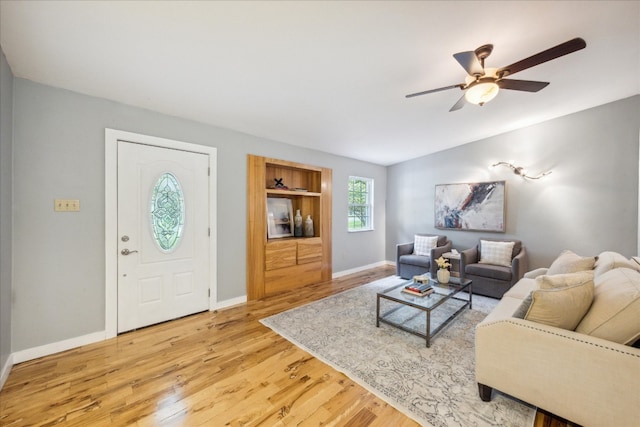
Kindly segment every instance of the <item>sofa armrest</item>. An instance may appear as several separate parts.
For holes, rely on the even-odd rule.
[[[430,255],[431,259],[430,261],[431,265],[430,269],[431,275],[433,278],[436,271],[437,273],[438,268],[436,260],[442,256],[445,253],[450,251],[452,246],[452,242],[448,239],[445,244],[432,249]]]
[[[476,327],[476,379],[478,383],[496,389],[583,426],[632,425],[637,422],[640,405],[640,388],[638,382],[640,375],[640,349],[569,331],[521,319],[509,318],[481,323]]]
[[[471,264],[478,263],[478,251],[477,246],[473,247],[462,251],[460,251],[460,277],[462,281],[465,277],[465,266]]]
[[[522,277],[527,278],[534,279],[547,273],[548,269],[543,267],[544,268],[541,268],[535,269],[525,273]]]
[[[522,278],[525,273],[528,269],[528,257],[526,249],[523,245],[520,252],[517,256],[512,259],[512,277],[511,281],[512,285]]]
[[[464,250],[460,251],[460,255],[461,263],[470,264],[477,263],[478,261],[478,248],[474,246],[474,247]]]

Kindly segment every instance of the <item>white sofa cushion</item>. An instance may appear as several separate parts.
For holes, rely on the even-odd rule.
[[[516,310],[522,303],[522,299],[510,297],[505,294],[498,304],[485,318],[481,323],[488,323],[494,321],[509,319],[513,317],[513,314]]]
[[[585,280],[584,282],[576,285],[565,287],[535,290],[531,292],[530,297],[525,298],[521,305],[514,313],[514,317],[521,317],[530,299],[530,305],[523,318],[527,320],[569,330],[574,330],[588,311],[594,296],[594,284],[593,280]]]
[[[557,274],[574,273],[579,271],[592,270],[596,261],[595,257],[582,257],[569,250],[565,250],[553,261],[546,274],[549,275]]]
[[[535,279],[527,278],[522,278],[512,287],[503,295],[509,297],[518,299],[522,301],[534,290],[540,289]]]
[[[490,264],[511,267],[512,263],[512,254],[515,242],[505,242],[481,240],[480,243],[480,252],[481,256],[479,262],[480,264]]]
[[[640,273],[636,270],[625,268],[616,268],[596,277],[593,305],[576,328],[576,332],[590,335],[623,344],[631,344],[640,338]]]
[[[414,254],[424,256],[430,256],[431,250],[437,246],[438,236],[432,236],[414,235]]]

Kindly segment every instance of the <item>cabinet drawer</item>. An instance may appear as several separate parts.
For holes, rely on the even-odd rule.
[[[266,271],[288,267],[296,265],[296,241],[283,241],[281,242],[270,242],[266,245],[265,252],[265,269]]]
[[[320,261],[322,260],[323,249],[322,246],[322,240],[318,238],[313,239],[309,239],[298,241],[298,245],[297,264],[305,264]]]
[[[317,283],[323,281],[321,267],[321,262],[298,265],[284,269],[273,270],[265,272],[265,294],[268,295],[286,290],[296,289],[313,283]]]

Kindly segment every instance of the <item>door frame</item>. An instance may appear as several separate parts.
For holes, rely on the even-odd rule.
[[[118,310],[117,295],[118,273],[118,229],[117,182],[118,174],[117,149],[118,141],[125,141],[163,148],[167,148],[209,155],[209,222],[210,226],[209,253],[210,258],[209,263],[210,268],[209,285],[209,311],[214,310],[217,305],[217,225],[216,217],[217,207],[217,148],[113,129],[105,128],[105,335],[107,339],[117,336],[117,320]]]

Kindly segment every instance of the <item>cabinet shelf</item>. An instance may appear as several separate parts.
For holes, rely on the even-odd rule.
[[[267,241],[268,244],[275,242],[284,241],[306,241],[314,239],[318,239],[319,238],[314,236],[312,237],[292,237],[272,238],[268,238]]]
[[[323,193],[320,193],[305,191],[281,190],[277,189],[266,189],[266,193],[269,195],[280,195],[292,197],[302,197],[300,196],[309,197],[321,197]]]
[[[330,280],[332,275],[331,256],[331,197],[332,173],[331,169],[248,154],[247,162],[247,299],[254,300],[279,292]],[[292,215],[299,209],[303,218],[311,217],[314,223],[314,237],[296,237],[268,238],[267,207],[269,198],[283,198],[291,200]],[[278,182],[291,189],[273,188]],[[295,191],[294,188],[303,188],[309,191]]]

